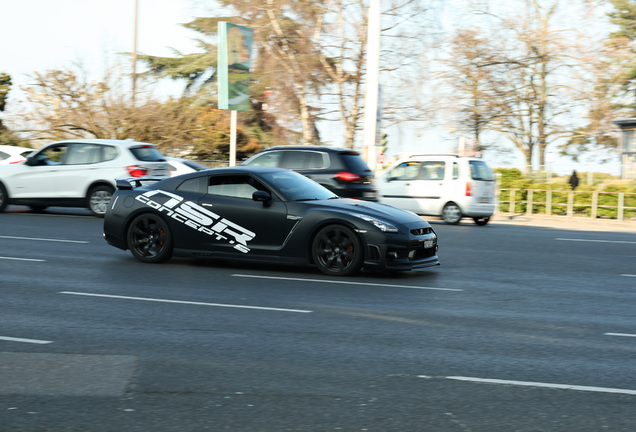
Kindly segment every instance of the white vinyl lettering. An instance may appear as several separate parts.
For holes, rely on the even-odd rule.
[[[154,190],[135,197],[136,200],[146,205],[187,226],[205,234],[214,237],[217,241],[224,240],[233,245],[233,248],[243,253],[247,253],[251,250],[247,247],[247,242],[253,239],[256,234],[224,218],[213,212],[206,209],[191,201],[184,201],[183,197],[163,190]],[[151,199],[152,196],[158,198],[159,195],[165,195],[168,199],[161,203]],[[226,235],[233,237],[232,241]]]

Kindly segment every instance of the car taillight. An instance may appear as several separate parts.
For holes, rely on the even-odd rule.
[[[129,173],[132,177],[140,177],[144,176],[148,174],[148,169],[144,168],[135,165],[133,166],[128,166],[127,169]]]
[[[336,174],[335,175],[336,179],[343,181],[351,182],[356,181],[360,181],[361,177],[358,175],[353,173],[345,172],[340,172]]]
[[[471,190],[471,184],[470,182],[466,182],[466,191],[465,196],[470,196],[472,195]]]

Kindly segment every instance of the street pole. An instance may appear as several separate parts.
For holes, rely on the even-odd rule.
[[[231,110],[231,122],[230,135],[229,166],[231,167],[236,166],[236,155],[237,133],[237,110]]]
[[[370,169],[375,172],[377,163],[376,156],[376,147],[378,112],[379,70],[380,46],[380,19],[381,15],[380,4],[380,0],[370,0],[368,15],[367,42],[367,65],[364,126],[363,145],[367,152],[367,163]]]
[[[134,109],[135,104],[136,92],[136,84],[137,76],[136,72],[137,56],[137,46],[138,24],[138,0],[135,0],[134,28],[134,36],[132,65],[133,69],[132,76],[132,104]]]

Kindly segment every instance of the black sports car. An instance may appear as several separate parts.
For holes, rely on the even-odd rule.
[[[413,213],[383,204],[339,197],[315,182],[295,172],[277,168],[241,166],[206,170],[157,181],[147,185],[141,179],[119,179],[104,220],[104,237],[109,244],[130,252],[140,261],[152,263],[165,261],[173,256],[204,257],[317,266],[323,273],[331,275],[351,275],[363,268],[370,270],[409,270],[439,265],[437,253],[437,235],[426,221]]]

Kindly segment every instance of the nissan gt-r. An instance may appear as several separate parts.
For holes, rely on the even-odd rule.
[[[117,188],[109,204],[104,221],[104,238],[111,245],[131,252],[134,257],[145,263],[163,262],[174,256],[284,263],[296,265],[315,265],[323,274],[344,276],[354,274],[361,270],[396,271],[411,270],[439,265],[437,235],[428,222],[413,213],[383,204],[339,197],[319,184],[293,171],[277,168],[241,166],[206,170],[165,179],[140,178],[116,179]]]

